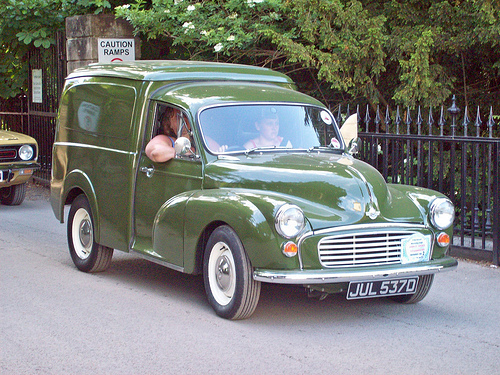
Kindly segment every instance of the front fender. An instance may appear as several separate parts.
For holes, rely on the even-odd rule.
[[[162,208],[155,221],[154,236],[154,250],[166,247],[183,249],[183,268],[185,273],[194,273],[197,269],[197,260],[201,259],[199,251],[204,251],[203,246],[198,246],[207,240],[203,236],[209,229],[213,230],[218,225],[226,224],[233,228],[240,239],[254,267],[269,267],[275,269],[292,269],[299,266],[297,258],[288,258],[281,253],[281,245],[288,240],[279,236],[274,229],[274,214],[280,205],[288,202],[283,199],[274,199],[267,194],[241,189],[214,189],[185,193],[171,199]],[[183,244],[179,241],[183,237]]]
[[[420,216],[422,223],[430,228],[432,226],[429,220],[429,211],[432,201],[438,197],[446,197],[445,195],[436,191],[425,188],[405,185],[389,185],[389,186],[395,197],[398,193],[401,198],[393,204],[399,207],[403,207],[401,210],[410,211],[409,202],[413,203],[414,209],[409,213],[411,217],[417,218],[416,217]],[[410,220],[410,217],[405,220]],[[397,194],[393,193],[397,192]]]

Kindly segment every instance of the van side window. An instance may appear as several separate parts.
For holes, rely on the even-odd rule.
[[[95,134],[96,135],[125,139],[129,137],[132,121],[132,116],[135,104],[136,92],[134,88],[128,86],[104,84],[86,84],[73,86],[66,95],[62,104],[64,114],[68,113],[72,118],[67,118],[67,122],[62,125],[73,130],[77,130]],[[64,111],[64,103],[71,103],[72,111]]]

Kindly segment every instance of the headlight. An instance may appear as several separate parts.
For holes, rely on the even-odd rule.
[[[29,145],[24,145],[20,147],[18,152],[21,159],[26,161],[31,159],[33,157],[34,151],[33,153],[33,148]]]
[[[446,198],[437,198],[430,204],[430,218],[433,225],[438,229],[443,230],[449,228],[452,224],[454,220],[455,215],[454,211],[454,207],[450,200]]]
[[[275,228],[279,234],[286,238],[292,238],[296,236],[304,229],[305,225],[305,218],[303,213],[301,209],[294,205],[286,204],[281,206],[276,214],[275,219]]]

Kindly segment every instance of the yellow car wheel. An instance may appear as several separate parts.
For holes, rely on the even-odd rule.
[[[9,187],[1,188],[0,191],[1,203],[5,205],[20,205],[24,201],[26,193],[26,183],[17,185],[13,185]]]

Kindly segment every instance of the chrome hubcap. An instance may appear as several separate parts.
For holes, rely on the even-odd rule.
[[[216,279],[219,287],[222,291],[227,292],[231,286],[231,269],[229,261],[226,255],[218,257],[217,262]]]
[[[210,254],[208,268],[208,275],[211,292],[214,298],[219,304],[224,306],[230,303],[235,292],[236,278],[234,259],[230,249],[224,242],[218,242],[213,247]]]
[[[89,213],[85,209],[81,208],[76,211],[73,220],[72,229],[73,246],[77,256],[83,260],[89,257],[92,250],[93,244],[93,233],[92,222]]]
[[[92,238],[91,224],[89,220],[85,220],[81,222],[79,231],[80,235],[79,236],[81,245],[85,248],[88,248]]]

